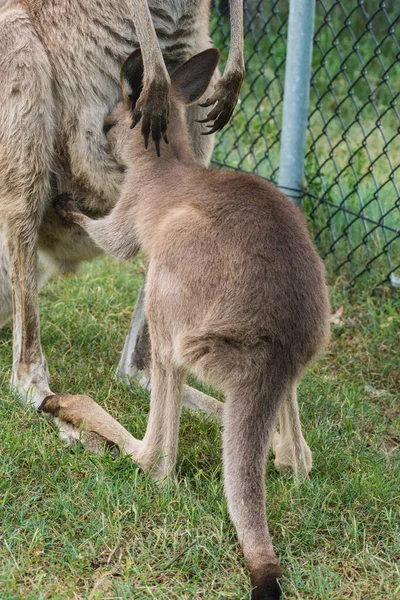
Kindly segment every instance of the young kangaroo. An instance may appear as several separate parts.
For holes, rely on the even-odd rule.
[[[109,135],[128,168],[122,196],[110,215],[96,221],[78,212],[72,200],[64,196],[57,201],[58,209],[64,218],[83,227],[101,248],[122,259],[131,258],[141,246],[150,258],[146,284],[146,306],[151,342],[151,405],[146,434],[132,454],[133,458],[157,479],[163,479],[172,472],[176,461],[183,378],[189,370],[226,394],[223,422],[223,455],[225,488],[230,514],[241,542],[253,585],[252,599],[273,600],[280,596],[277,580],[281,572],[271,541],[266,521],[264,476],[266,457],[278,411],[284,411],[293,446],[304,447],[296,401],[296,385],[304,370],[322,349],[328,337],[329,304],[323,265],[312,244],[300,211],[279,191],[261,178],[248,174],[203,169],[196,162],[190,144],[184,109],[203,95],[218,63],[219,52],[212,48],[197,55],[171,73],[170,144],[158,159],[154,150],[144,153],[140,134],[129,130],[130,93],[139,86],[142,75],[141,53],[133,52],[122,69],[125,104],[112,114],[107,124],[117,123]],[[305,456],[300,468],[307,471]]]

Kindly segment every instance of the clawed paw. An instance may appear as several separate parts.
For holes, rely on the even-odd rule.
[[[149,143],[150,133],[155,146],[157,154],[160,157],[160,143],[162,138],[168,144],[168,140],[166,135],[170,108],[170,96],[169,98],[170,87],[169,83],[163,79],[162,81],[155,80],[144,86],[142,91],[132,111],[132,117],[131,130],[142,120],[141,130],[144,137],[144,145],[147,150]]]
[[[238,100],[240,90],[243,80],[244,74],[239,71],[234,73],[225,75],[217,82],[214,94],[203,103],[198,105],[202,107],[209,107],[215,105],[205,119],[196,121],[200,123],[205,123],[210,130],[201,134],[208,135],[216,132],[222,129],[230,120]]]
[[[67,222],[74,223],[76,214],[82,214],[76,203],[70,195],[65,193],[58,196],[54,199],[53,204],[54,208],[59,215]]]

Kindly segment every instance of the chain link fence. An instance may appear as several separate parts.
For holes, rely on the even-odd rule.
[[[397,0],[316,0],[316,9],[305,170],[302,203],[315,236],[315,241],[330,271],[334,271],[348,283],[367,286],[371,290],[386,282],[394,288],[400,287],[400,116],[396,103],[400,95],[400,6]],[[229,126],[219,136],[214,157],[215,165],[255,172],[274,183],[278,183],[280,146],[289,6],[288,0],[245,0],[245,49],[247,74],[239,105]],[[229,44],[229,1],[216,0],[213,21],[213,37],[225,60]]]

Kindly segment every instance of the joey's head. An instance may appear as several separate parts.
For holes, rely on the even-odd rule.
[[[150,145],[147,151],[143,148],[143,138],[140,125],[131,130],[132,117],[131,116],[141,92],[144,72],[142,56],[140,50],[135,50],[125,62],[121,70],[121,80],[123,96],[123,100],[106,119],[104,125],[104,130],[115,156],[122,164],[129,165],[135,158],[144,154],[152,158],[157,158],[156,154],[167,155],[167,145],[161,148]],[[172,148],[189,143],[185,119],[184,107],[195,103],[203,96],[207,89],[219,61],[220,52],[216,49],[210,48],[194,56],[182,65],[169,69],[171,80],[171,109],[168,130],[168,139]],[[153,140],[157,135],[157,123],[152,123],[152,129]],[[199,127],[198,135],[202,135]],[[164,140],[168,143],[165,135]]]
[[[120,102],[106,118],[103,125],[103,131],[107,138],[114,155],[121,167],[127,165],[127,158],[125,155],[130,135],[129,124],[126,118],[126,113],[122,102]]]

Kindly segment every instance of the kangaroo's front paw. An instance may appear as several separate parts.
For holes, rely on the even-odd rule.
[[[76,203],[70,195],[65,193],[58,196],[54,199],[53,204],[54,208],[61,218],[66,221],[70,223],[79,223],[80,218],[82,214]]]
[[[213,123],[206,125],[211,130],[207,132],[203,132],[203,135],[212,134],[222,129],[230,120],[238,100],[240,91],[244,76],[244,71],[238,70],[231,73],[225,74],[217,83],[215,87],[215,91],[213,95],[203,103],[200,104],[201,107],[208,107],[215,105],[212,111],[208,114],[206,118],[197,122],[201,123],[208,123],[213,120]]]
[[[144,85],[143,89],[132,111],[132,119],[131,130],[142,120],[142,125],[141,129],[144,137],[144,144],[146,149],[148,148],[150,133],[156,148],[157,155],[160,156],[160,142],[162,137],[167,144],[169,142],[166,135],[170,106],[170,82],[163,77],[158,78],[160,79],[155,79]]]

